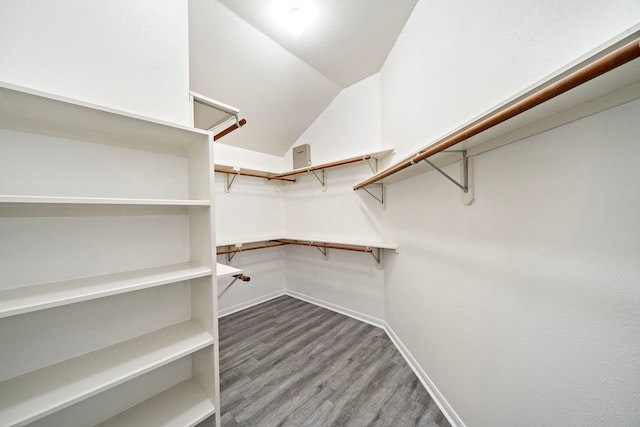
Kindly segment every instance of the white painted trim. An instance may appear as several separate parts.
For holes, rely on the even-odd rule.
[[[221,318],[227,316],[254,306],[268,301],[286,294],[285,290],[280,290],[273,292],[233,306],[218,311],[218,318]]]
[[[386,324],[384,320],[358,312],[358,311],[350,309],[322,300],[294,291],[288,289],[283,292],[287,295],[330,310],[353,318],[379,328],[384,328]]]
[[[385,331],[400,353],[406,361],[435,402],[452,426],[457,427],[465,427],[464,423],[460,417],[439,390],[417,361],[395,333],[388,323],[385,322],[384,327]]]

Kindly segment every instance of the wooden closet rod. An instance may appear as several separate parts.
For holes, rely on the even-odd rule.
[[[276,179],[290,176],[304,173],[311,172],[318,170],[326,169],[338,166],[364,161],[371,159],[371,155],[364,155],[366,156],[357,157],[335,162],[296,170],[272,176],[271,179]]]
[[[214,135],[213,140],[215,141],[223,137],[246,124],[246,120],[245,119],[241,119],[238,123],[235,123],[218,133],[218,134]]]
[[[241,172],[243,171],[238,172],[231,170],[223,170],[216,168],[215,167],[214,171],[220,173],[232,175],[237,175],[253,177],[268,179],[272,179],[291,182],[296,182],[296,179],[281,178],[273,176],[267,175],[256,174],[245,172]]]
[[[246,248],[239,248],[220,251],[215,252],[217,255],[232,254],[230,253],[244,252],[254,250],[274,247],[286,245],[288,243],[278,242],[273,244],[267,245],[263,245]]]
[[[278,241],[286,244],[305,246],[309,246],[330,249],[335,249],[352,251],[370,253],[373,251],[368,248],[357,247],[353,246],[340,245],[320,243],[291,240],[286,239],[282,239]]]
[[[463,130],[417,154],[411,159],[398,164],[354,186],[354,191],[381,180],[480,133],[566,92],[635,59],[640,57],[640,38],[579,69],[556,82],[537,91],[518,102],[468,128]]]

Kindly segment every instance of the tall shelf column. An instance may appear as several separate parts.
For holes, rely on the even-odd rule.
[[[31,90],[0,83],[0,342],[0,415],[3,425],[67,426],[106,425],[220,425],[216,280],[212,177],[214,166],[210,132],[167,123]]]

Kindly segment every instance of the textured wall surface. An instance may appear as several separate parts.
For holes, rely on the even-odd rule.
[[[388,210],[402,252],[387,265],[386,295],[386,319],[466,425],[634,425],[640,417],[638,390],[640,386],[640,309],[640,222],[640,198],[636,189],[640,174],[634,164],[640,153],[636,138],[640,133],[640,101],[635,101],[476,157],[476,201],[469,207],[460,203],[458,189],[433,172],[388,187]],[[456,174],[457,164],[447,168]]]
[[[20,2],[1,0],[0,8],[0,80],[23,86],[174,123],[190,125],[189,87],[188,14],[186,1],[166,0],[151,2],[132,2],[125,0],[102,0],[87,2],[80,0],[69,0],[54,2],[39,0]]]

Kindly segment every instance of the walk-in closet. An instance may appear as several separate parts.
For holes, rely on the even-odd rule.
[[[0,426],[82,427],[87,426],[165,427],[486,426],[640,426],[640,191],[640,3],[631,0],[442,2],[423,0],[195,0],[129,1],[31,0],[0,3]]]

